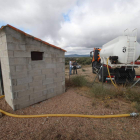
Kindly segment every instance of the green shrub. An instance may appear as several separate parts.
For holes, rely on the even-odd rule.
[[[92,96],[93,96],[97,98],[104,98],[109,95],[111,95],[111,93],[109,89],[102,88],[102,85],[98,84],[99,85],[94,85],[94,88],[93,86],[91,90]]]
[[[80,87],[85,86],[87,85],[87,81],[85,77],[83,76],[75,76],[74,78],[73,76],[71,80],[72,84],[72,85]]]
[[[81,70],[84,72],[87,70],[83,69]]]
[[[136,102],[132,102],[131,106],[137,109],[138,112],[140,112],[140,103]]]
[[[71,61],[76,60],[78,64],[85,65],[90,65],[91,63],[92,58],[90,57],[80,57],[76,58],[72,57],[65,57],[65,65],[69,65],[69,61]]]
[[[93,96],[97,98],[105,98],[103,99],[108,98],[112,98],[121,97],[119,96],[123,97],[124,95],[123,91],[120,87],[120,89],[117,89],[113,87],[108,88],[106,87],[102,88],[102,85],[100,84],[96,85],[94,85],[91,90],[91,96]]]
[[[125,98],[133,102],[137,102],[140,103],[140,94],[138,88],[137,90],[135,89],[127,89],[125,93]]]

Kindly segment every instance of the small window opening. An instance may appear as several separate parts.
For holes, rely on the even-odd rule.
[[[32,51],[31,54],[31,60],[35,61],[39,60],[43,60],[43,53],[45,52],[40,52]]]

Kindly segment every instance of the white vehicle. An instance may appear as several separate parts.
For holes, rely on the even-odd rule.
[[[102,49],[94,49],[94,56],[92,56],[94,60],[92,63],[92,68],[94,73],[95,71],[99,73],[98,75],[99,81],[101,81],[105,82],[108,77],[107,64],[107,59],[109,58],[108,64],[110,73],[112,78],[117,82],[115,83],[125,83],[127,79],[127,81],[132,82],[134,79],[136,75],[135,74],[135,69],[133,68],[137,68],[140,66],[140,62],[136,61],[140,55],[140,45],[137,41],[137,29],[133,30],[131,36],[130,35],[126,35],[120,36],[107,43],[102,46]],[[135,37],[133,34],[135,30],[136,31],[135,34],[136,32]],[[103,70],[103,75],[102,72],[102,68]],[[98,62],[95,61],[99,60],[98,61]],[[125,31],[124,32],[125,34]]]

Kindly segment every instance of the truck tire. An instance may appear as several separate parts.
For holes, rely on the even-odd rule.
[[[127,80],[130,82],[133,82],[135,77],[135,69],[131,70],[133,69],[129,69],[127,70],[128,74]]]
[[[106,76],[102,76],[102,69],[101,67],[99,74],[98,73],[98,78],[99,82],[102,82],[102,78],[104,83],[106,80]],[[104,74],[103,73],[103,75],[104,75]]]
[[[92,71],[95,75],[96,73],[94,67],[96,66],[96,62],[94,61],[92,64]]]

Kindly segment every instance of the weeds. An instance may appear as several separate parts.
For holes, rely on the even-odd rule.
[[[92,106],[95,106],[96,105],[96,101],[94,99],[92,102]]]
[[[138,90],[133,90],[135,89],[131,90],[133,89],[127,89],[125,95],[126,99],[127,99],[133,102],[137,102],[140,103],[140,94]]]
[[[90,96],[91,95],[93,97],[105,99],[108,98],[114,98],[119,96],[123,96],[122,91],[117,91],[116,89],[112,88],[102,88],[102,85],[98,84],[99,85],[94,85],[96,86],[92,87]]]
[[[87,85],[87,81],[85,77],[83,76],[74,76],[76,77],[72,77],[71,82],[73,86],[82,87],[82,86],[86,86]]]
[[[70,81],[66,80],[66,87],[67,85],[70,86],[75,86],[79,87],[86,86],[90,88],[90,92],[86,93],[91,97],[93,97],[103,99],[103,100],[109,97],[111,99],[116,98],[120,98],[120,97],[132,102],[137,102],[137,104],[135,108],[138,108],[136,109],[140,110],[139,108],[140,104],[140,96],[139,89],[136,89],[132,88],[134,89],[127,88],[120,86],[119,85],[117,89],[112,86],[106,86],[102,87],[102,84],[98,83],[99,84],[94,84],[93,88],[92,86],[91,88],[91,82],[90,84],[84,76],[74,76],[76,77],[72,77]]]
[[[125,98],[125,99],[130,101],[133,102],[138,102],[136,103],[140,104],[140,95],[138,89],[137,90],[133,89],[129,89],[129,88],[127,89],[123,87],[121,87],[121,86],[117,89],[113,87],[108,88],[106,87],[102,88],[102,85],[100,84],[96,85],[95,84],[93,88],[92,86],[91,93],[90,95],[93,97],[105,99],[108,97],[112,98],[116,98],[120,97]]]
[[[87,70],[83,69],[81,70],[84,72]]]
[[[132,102],[131,106],[137,109],[138,113],[140,110],[140,103],[136,102]]]

